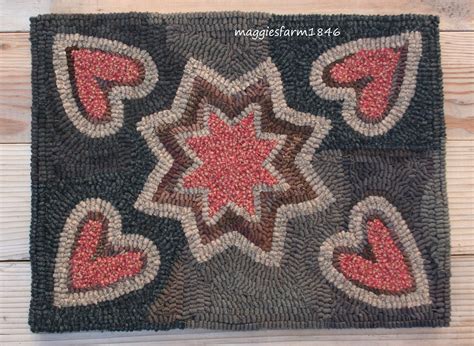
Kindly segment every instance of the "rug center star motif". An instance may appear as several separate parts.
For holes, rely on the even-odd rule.
[[[263,165],[277,145],[277,141],[271,140],[259,139],[256,134],[254,122],[254,114],[251,113],[234,126],[229,125],[215,114],[211,114],[208,121],[211,135],[191,137],[186,140],[187,145],[194,151],[202,162],[201,166],[184,177],[184,188],[205,188],[208,192],[209,213],[212,218],[223,206],[234,204],[244,209],[251,215],[255,215],[256,209],[254,198],[254,189],[259,186],[272,186],[278,184],[278,179]]]
[[[317,115],[299,112],[288,107],[284,98],[280,74],[270,58],[254,70],[235,80],[228,80],[198,61],[191,58],[187,65],[171,109],[159,112],[143,118],[137,126],[157,159],[157,165],[150,175],[135,205],[137,209],[149,214],[180,220],[191,251],[198,262],[205,262],[230,247],[236,247],[257,262],[270,266],[279,266],[284,253],[287,221],[295,216],[315,213],[324,209],[334,201],[333,196],[314,170],[311,161],[316,150],[331,128],[330,121]]]

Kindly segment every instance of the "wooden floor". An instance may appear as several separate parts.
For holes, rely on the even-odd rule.
[[[28,343],[98,343],[231,344],[249,343],[290,345],[294,343],[336,345],[389,345],[410,344],[417,345],[474,344],[474,103],[474,43],[473,0],[450,1],[436,0],[361,0],[348,2],[329,0],[218,1],[162,0],[120,0],[70,1],[36,0],[26,1],[0,0],[0,345],[11,342]],[[452,258],[452,327],[435,329],[315,330],[291,330],[240,332],[225,332],[201,330],[159,332],[51,334],[33,335],[29,330],[27,318],[30,290],[30,271],[28,247],[28,237],[30,217],[30,109],[31,105],[30,60],[28,33],[28,17],[41,13],[87,13],[126,12],[133,11],[173,12],[239,10],[284,13],[325,13],[390,14],[408,13],[436,14],[441,17],[441,37],[445,100],[445,110],[448,129],[447,156],[448,193],[451,224]]]

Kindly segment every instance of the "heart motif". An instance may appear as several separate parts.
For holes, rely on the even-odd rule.
[[[80,100],[87,115],[93,121],[102,121],[107,120],[109,109],[108,93],[111,88],[116,85],[127,85],[131,86],[139,84],[142,80],[144,75],[143,67],[139,62],[128,57],[97,50],[85,49],[72,49],[69,53],[69,58],[73,67],[70,72],[72,78],[75,82],[75,86],[77,90],[77,95]]]
[[[342,291],[349,297],[379,308],[407,308],[424,305],[431,304],[428,281],[424,266],[423,259],[411,232],[401,215],[394,206],[383,197],[379,196],[369,196],[354,206],[350,213],[349,231],[337,233],[325,240],[321,246],[318,261],[320,269],[327,280],[338,289]],[[363,252],[370,249],[370,256]]]
[[[395,126],[405,113],[415,93],[418,67],[422,51],[422,35],[418,32],[406,32],[399,35],[375,38],[364,38],[348,42],[330,49],[323,53],[313,62],[310,77],[310,83],[315,93],[322,98],[333,101],[343,101],[342,110],[342,116],[347,124],[356,131],[368,137],[383,135]]]
[[[367,233],[368,245],[374,257],[374,261],[365,258],[358,254],[343,252],[338,256],[338,261],[341,272],[349,279],[365,286],[390,293],[399,293],[411,289],[414,285],[414,280],[406,263],[403,254],[394,241],[390,234],[389,230],[380,219],[376,219],[367,222]]]
[[[123,100],[142,98],[152,91],[158,79],[158,70],[150,55],[145,51],[117,41],[75,34],[57,34],[54,39],[53,52],[53,62],[56,78],[56,85],[66,114],[74,126],[82,133],[93,138],[101,138],[114,134],[122,127],[124,116],[124,107]]]
[[[394,78],[401,56],[401,50],[396,50],[392,48],[383,48],[375,50],[363,50],[351,55],[340,62],[331,67],[328,72],[331,80],[341,86],[352,86],[358,90],[357,105],[358,111],[369,120],[378,120],[383,117],[384,113],[388,107],[392,89],[396,83],[394,83]],[[361,87],[357,87],[357,83],[365,79],[369,81]]]
[[[160,264],[160,257],[158,249],[149,239],[137,234],[123,234],[120,214],[108,201],[98,199],[88,199],[79,203],[73,210],[67,219],[59,241],[59,246],[56,258],[54,277],[54,305],[60,307],[95,304],[107,300],[111,300],[128,293],[142,288],[156,277]]]
[[[97,287],[105,287],[116,282],[125,277],[129,277],[138,274],[144,266],[145,256],[139,251],[124,251],[118,254],[109,256],[102,256],[98,254],[98,249],[101,238],[106,229],[107,219],[102,216],[102,220],[89,219],[82,228],[71,258],[71,285],[73,289],[85,289]]]

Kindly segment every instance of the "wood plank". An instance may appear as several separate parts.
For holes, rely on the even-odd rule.
[[[30,148],[28,144],[2,144],[0,148],[0,216],[0,260],[29,260],[28,243],[30,220]],[[474,254],[474,235],[472,231],[474,227],[474,141],[448,141],[447,150],[447,170],[448,196],[450,212],[452,252],[455,255],[463,255]]]
[[[447,130],[447,135],[449,139],[474,139],[474,33],[440,33],[441,57],[443,73],[444,99],[444,108]]]
[[[471,0],[431,0],[427,1],[419,0],[371,0],[346,2],[343,7],[339,2],[328,0],[311,1],[303,0],[286,1],[282,0],[213,0],[199,1],[187,0],[163,1],[144,0],[132,2],[128,0],[98,0],[94,1],[42,0],[31,1],[25,0],[1,0],[0,31],[26,31],[30,28],[28,18],[42,13],[82,13],[135,12],[155,12],[166,13],[198,11],[196,12],[215,11],[252,11],[282,13],[309,13],[332,14],[336,13],[374,15],[410,13],[439,15],[441,19],[441,28],[445,30],[473,30],[472,4]]]
[[[128,342],[143,343],[156,343],[160,342],[168,344],[178,343],[209,344],[217,344],[250,342],[255,343],[286,343],[303,341],[308,342],[318,342],[327,345],[329,341],[348,342],[352,345],[357,344],[365,345],[383,341],[384,345],[397,340],[406,344],[418,339],[428,341],[432,344],[441,344],[450,340],[450,344],[454,343],[459,344],[466,342],[474,337],[474,298],[472,294],[474,289],[474,256],[465,256],[452,259],[452,277],[451,281],[452,317],[451,327],[445,328],[368,329],[320,330],[280,330],[237,332],[227,332],[203,330],[175,330],[157,333],[148,331],[136,332],[101,333],[97,332],[61,334],[46,334],[34,335],[28,330],[27,319],[30,290],[30,268],[29,263],[0,263],[0,335],[0,342],[14,341],[24,343],[29,343],[42,341],[55,342],[66,341],[70,344]]]
[[[26,143],[30,141],[31,104],[30,61],[30,47],[27,33],[0,33],[0,143]],[[445,109],[448,138],[452,140],[474,139],[474,32],[441,32],[442,63],[444,78]]]
[[[30,125],[31,121],[31,59],[29,37],[29,33],[23,33],[19,34],[0,34],[0,142],[29,142],[31,129]]]

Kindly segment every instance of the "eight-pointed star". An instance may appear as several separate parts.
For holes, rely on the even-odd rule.
[[[190,59],[185,68],[183,76],[171,109],[152,114],[142,119],[138,127],[158,161],[135,205],[137,209],[152,215],[174,218],[180,220],[191,251],[199,262],[204,262],[231,246],[236,246],[257,262],[270,266],[279,266],[283,255],[288,220],[298,215],[315,213],[325,208],[334,201],[333,196],[314,170],[311,163],[313,154],[331,128],[329,120],[315,115],[296,111],[286,106],[280,74],[270,58],[263,62],[254,70],[235,80],[228,80],[196,60]]]

